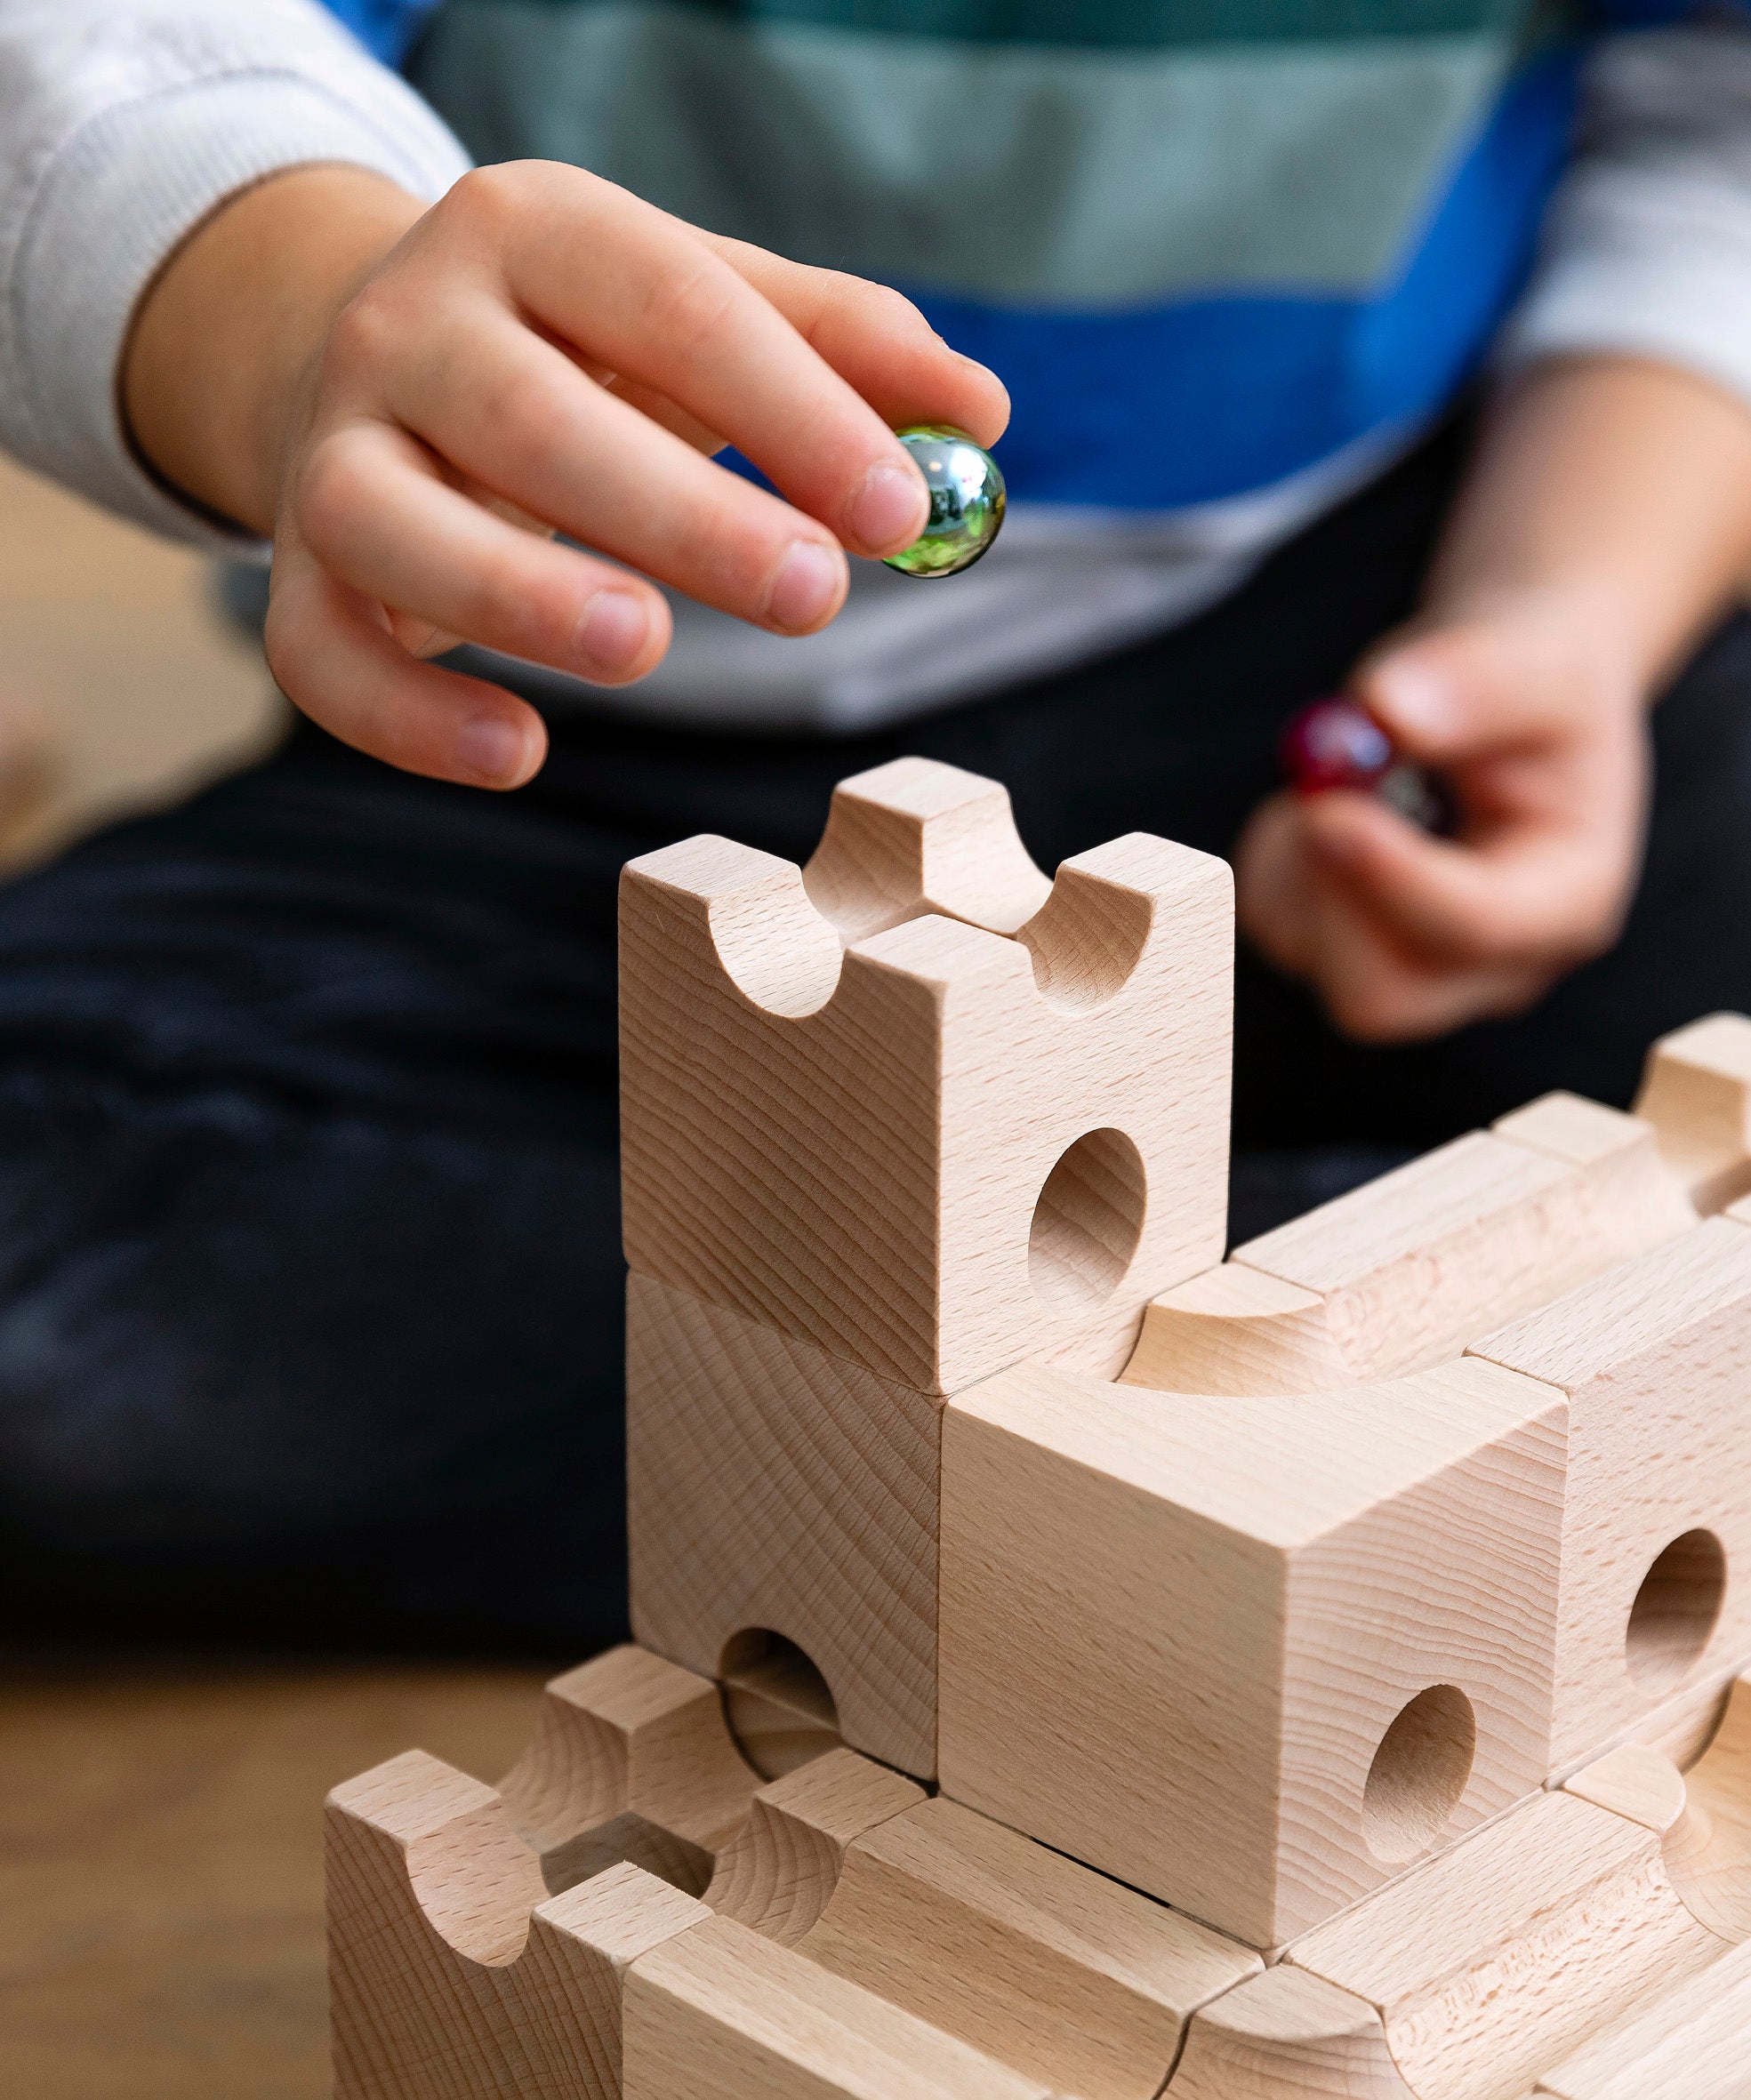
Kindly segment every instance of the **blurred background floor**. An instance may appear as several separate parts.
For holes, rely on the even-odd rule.
[[[387,1757],[417,1745],[488,1779],[506,1769],[527,1738],[541,1671],[301,1664],[124,1655],[34,1655],[0,1651],[0,2093],[24,2100],[318,2100],[328,2093],[321,1909],[320,1802],[328,1786]],[[271,746],[287,721],[255,650],[214,615],[208,565],[100,515],[0,461],[0,875],[39,859],[114,814],[169,801]]]

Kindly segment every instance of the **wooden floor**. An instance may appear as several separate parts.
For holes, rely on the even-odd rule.
[[[486,1778],[500,1777],[527,1738],[542,1673],[530,1671],[148,1663],[116,1656],[6,1666],[0,1689],[0,2092],[12,2100],[319,2100],[328,2093],[321,1909],[320,1805],[330,1785],[408,1747],[420,1746]]]
[[[509,1765],[528,1730],[538,1673],[151,1663],[119,1655],[46,1663],[0,1657],[0,2094],[7,2100],[317,2100],[327,2093],[318,1827],[321,1796],[336,1781],[414,1744],[493,1778]],[[114,814],[164,801],[270,745],[287,718],[255,651],[213,616],[208,565],[111,521],[0,461],[0,753],[20,712],[33,713],[47,766],[26,806],[0,806],[0,868],[24,865]]]

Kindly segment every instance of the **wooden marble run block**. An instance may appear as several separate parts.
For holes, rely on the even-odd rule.
[[[1081,2100],[1153,2100],[1176,2058],[1191,2013],[1262,1966],[1253,1952],[955,1803],[938,1798],[882,1822],[847,1848],[835,1892],[798,1950],[827,1968],[1021,2072]]]
[[[1635,1110],[1656,1127],[1662,1153],[1699,1211],[1711,1214],[1751,1189],[1751,1020],[1731,1013],[1705,1017],[1661,1038],[1651,1048]]]
[[[939,1770],[946,1794],[1262,1949],[1279,1944],[1540,1785],[1547,1772],[1567,1409],[1552,1387],[1465,1359],[1399,1382],[1305,1399],[1169,1396],[1024,1366],[949,1402],[944,1426]]]
[[[935,1775],[936,1754],[937,1511],[942,1402],[733,1311],[635,1273],[628,1287],[628,1473],[633,1631],[645,1645],[706,1676],[719,1675],[731,1639],[751,1628],[774,1631],[799,1647],[825,1678],[845,1743],[925,1779]]]
[[[794,865],[721,838],[699,838],[630,862],[621,888],[622,1153],[625,1247],[632,1270],[803,1340],[914,1391],[941,1394],[1063,1342],[1215,1262],[1224,1237],[1232,970],[1232,880],[1223,862],[1138,833],[1066,861],[1037,910],[1015,927],[1015,846],[954,806],[902,814],[920,827],[923,892],[909,907],[892,897],[892,855],[859,860],[859,827],[846,825],[812,888]],[[918,781],[969,777],[912,761],[888,791],[864,776],[863,803],[921,801]],[[932,898],[987,911],[998,931],[930,910]]]
[[[1624,1735],[1685,1687],[1725,1675],[1751,1655],[1751,1584],[1730,1577],[1751,1561],[1751,1230],[1717,1217],[1474,1343],[1474,1354],[1560,1389],[1570,1402],[1570,1454],[1557,1620],[1553,1764],[1569,1770]]]
[[[331,2010],[336,2100],[619,2100],[621,2087],[621,2004],[624,1976],[637,1957],[711,1915],[699,1901],[632,1865],[623,1864],[556,1896],[549,1896],[538,1856],[512,1831],[497,1793],[421,1752],[410,1752],[334,1791],[326,1810]]]
[[[715,1919],[674,1938],[633,1966],[624,1991],[624,2100],[1051,2100],[1049,2089],[787,1948],[727,1919]]]
[[[1395,2069],[1415,2100],[1519,2100],[1540,2075],[1609,2024],[1676,1988],[1720,1960],[1728,1946],[1686,1910],[1666,1875],[1659,1835],[1569,1794],[1548,1791],[1417,1869],[1353,1911],[1290,1944],[1284,1962],[1361,2000],[1378,2016]]]
[[[1751,2092],[1751,1944],[1737,1948],[1643,2014],[1618,2024],[1544,2076],[1536,2091],[1549,2100],[1745,2100]]]
[[[835,1891],[847,1848],[879,1825],[925,1802],[924,1790],[898,1774],[841,1748],[760,1789],[752,1798],[747,1821],[719,1857],[716,1873],[704,1895],[710,1908],[784,1944],[795,1944],[812,1928]]]
[[[611,1650],[552,1680],[546,1688],[531,1744],[501,1786],[508,1823],[538,1859],[548,1887],[556,1893],[606,1863],[607,1846],[661,1873],[671,1864],[683,1885],[709,1880],[719,1847],[741,1826],[758,1782],[729,1737],[716,1683],[630,1644]]]
[[[1452,1357],[1512,1312],[1533,1308],[1697,1222],[1695,1212],[1659,1151],[1653,1126],[1570,1094],[1553,1094],[1354,1190],[1240,1248],[1230,1261],[1157,1298],[1149,1308],[1124,1381],[1177,1391],[1305,1393],[1403,1374]]]

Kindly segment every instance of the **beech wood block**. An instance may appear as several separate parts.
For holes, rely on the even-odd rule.
[[[896,1773],[842,1749],[759,1790],[742,1830],[721,1855],[704,1899],[711,1909],[784,1944],[794,1944],[814,1926],[835,1888],[847,1847],[868,1831],[925,1800],[923,1790]]]
[[[1232,1261],[1158,1297],[1150,1306],[1124,1382],[1195,1392],[1302,1393],[1405,1374],[1456,1355],[1512,1313],[1541,1305],[1582,1281],[1696,1224],[1696,1214],[1661,1158],[1651,1125],[1568,1094],[1554,1094],[1336,1199],[1237,1250]]]
[[[1550,1386],[1465,1359],[1407,1379],[1307,1399],[1165,1396],[1027,1366],[950,1401],[944,1423],[939,1754],[945,1793],[1263,1949],[1287,1940],[1542,1783],[1547,1773],[1566,1406]]]
[[[848,1847],[834,1894],[799,1950],[837,1974],[1078,2100],[1154,2100],[1176,2059],[1187,2018],[1201,2005],[1261,1968],[1256,1953],[957,1804],[938,1798],[883,1822]]]
[[[932,913],[858,934],[873,918],[890,921],[888,863],[860,878],[850,843],[815,888],[838,915],[824,917],[794,865],[720,838],[699,838],[629,862],[621,886],[622,1178],[626,1256],[632,1270],[802,1339],[915,1391],[942,1394],[1045,1349],[1210,1265],[1221,1254],[1225,1209],[1233,934],[1232,878],[1222,861],[1137,833],[1065,861],[1043,903],[1013,935]],[[924,823],[968,863],[932,880],[942,894],[976,895],[989,876],[989,830],[964,830],[952,809]]]
[[[1553,2100],[1751,2100],[1751,1944],[1739,1946],[1639,2016],[1615,2026],[1543,2078],[1536,2092]]]
[[[1684,1775],[1685,1812],[1664,1831],[1664,1854],[1673,1882],[1691,1912],[1716,1933],[1736,1943],[1751,1937],[1751,1681],[1736,1683],[1719,1731],[1702,1758]]]
[[[685,1841],[710,1858],[743,1822],[759,1779],[739,1757],[727,1731],[717,1684],[628,1643],[557,1678],[547,1687],[530,1746],[502,1784],[509,1822],[552,1872],[576,1879],[579,1839],[615,1821],[629,1835],[643,1823]]]
[[[1684,1688],[1751,1658],[1751,1584],[1727,1577],[1751,1564],[1751,1230],[1726,1219],[1712,1219],[1474,1343],[1474,1354],[1558,1387],[1570,1399],[1570,1455],[1557,1628],[1554,1768],[1568,1770],[1634,1730],[1639,1721]]]
[[[1544,1792],[1288,1947],[1284,1960],[1367,2002],[1379,2016],[1395,2066],[1417,2100],[1517,2100],[1548,2069],[1613,2020],[1681,1984],[1720,1959],[1728,1944],[1697,1922],[1675,1892],[1664,1868],[1659,1834],[1565,1792]]]
[[[706,1676],[717,1675],[733,1637],[763,1628],[796,1643],[822,1673],[835,1702],[839,1734],[847,1744],[927,1779],[936,1771],[936,1600],[941,1402],[737,1313],[635,1273],[628,1285],[628,1415],[629,1535],[633,1631],[643,1644]]]
[[[1723,1014],[1703,1018],[1659,1039],[1651,1048],[1635,1110],[1656,1127],[1662,1153],[1700,1212],[1712,1213],[1751,1189],[1751,1021],[1739,1014]]]
[[[1167,2089],[1167,2100],[1417,2100],[1397,2071],[1378,2015],[1368,2002],[1305,1972],[1279,1964],[1202,2009],[1191,2021],[1181,2059]]]
[[[724,1918],[686,1931],[632,1967],[624,1992],[624,2100],[1050,2100],[1048,2089],[786,1948]]]
[[[622,1980],[634,1959],[711,1915],[701,1903],[632,1865],[619,1865],[559,1896],[548,1898],[538,1859],[510,1828],[497,1793],[421,1752],[410,1752],[334,1791],[325,1810],[332,2016],[336,2100],[619,2100]]]

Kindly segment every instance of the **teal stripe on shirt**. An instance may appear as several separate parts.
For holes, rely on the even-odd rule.
[[[542,156],[582,164],[691,221],[804,260],[1004,305],[1082,309],[1136,307],[1217,288],[1341,293],[1363,291],[1398,262],[1450,160],[1486,113],[1511,57],[1508,38],[1487,35],[1136,52],[993,48],[797,27],[741,25],[689,6],[616,0],[560,9],[536,0],[450,0],[416,57],[413,77],[480,160]]]
[[[1458,36],[1487,30],[1512,31],[1529,16],[1526,0],[696,0],[701,8],[727,21],[752,24],[785,24],[977,44],[1025,44],[1064,47],[1153,49],[1190,45]],[[471,0],[471,5],[492,12],[505,8],[547,17],[595,9],[613,0]]]

